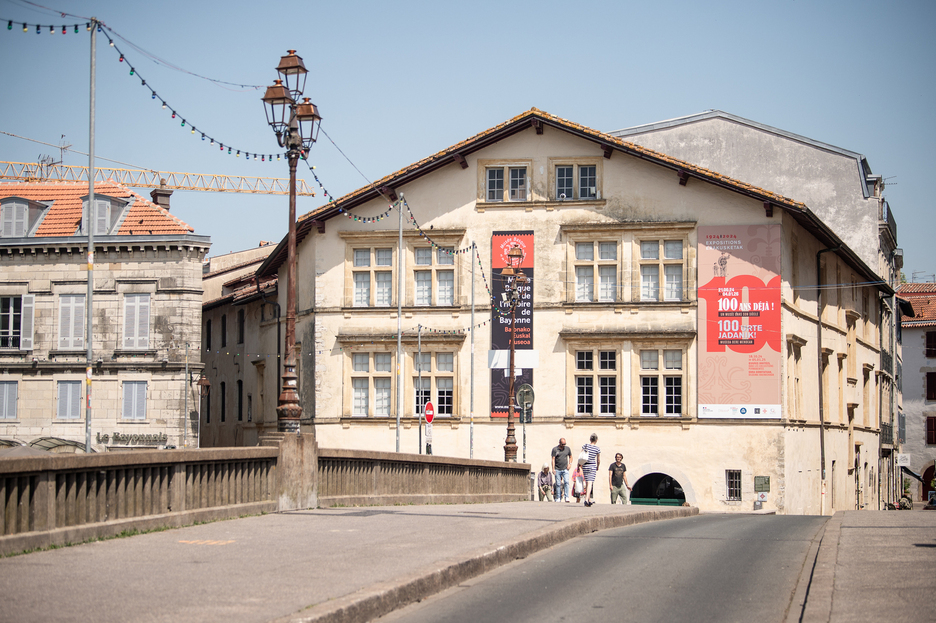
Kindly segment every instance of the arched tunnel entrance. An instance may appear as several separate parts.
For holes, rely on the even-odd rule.
[[[631,503],[637,505],[657,505],[680,506],[686,501],[684,490],[678,481],[665,473],[651,473],[642,477],[634,484],[631,494]]]

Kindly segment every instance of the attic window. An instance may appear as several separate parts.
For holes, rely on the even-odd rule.
[[[104,195],[95,195],[95,224],[94,235],[112,235],[116,233],[129,211],[129,202]],[[84,221],[87,217],[89,196],[84,196],[82,200],[82,222],[78,235],[87,235]]]
[[[7,238],[21,238],[33,235],[47,210],[48,206],[41,203],[18,197],[8,197],[0,201],[0,237]]]

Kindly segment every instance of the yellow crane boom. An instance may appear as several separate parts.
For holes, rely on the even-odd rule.
[[[257,194],[287,195],[289,191],[289,180],[285,178],[273,178],[234,176],[96,167],[95,172],[95,182],[113,181],[130,187],[143,188],[164,188],[176,190],[187,190]],[[88,167],[56,164],[25,163],[0,161],[0,180],[9,180],[33,182],[48,180],[88,181]],[[314,196],[315,194],[302,179],[297,179],[297,196]]]

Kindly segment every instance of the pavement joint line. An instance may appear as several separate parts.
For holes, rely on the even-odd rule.
[[[492,546],[477,549],[466,554],[441,560],[423,569],[389,581],[379,582],[339,598],[310,606],[298,612],[276,619],[270,623],[365,623],[493,570],[504,565],[574,538],[602,530],[661,520],[697,516],[700,511],[695,507],[677,507],[636,512],[599,515],[565,520]]]

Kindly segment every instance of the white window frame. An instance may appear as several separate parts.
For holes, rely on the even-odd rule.
[[[64,294],[59,296],[59,333],[58,350],[79,350],[85,348],[84,336],[85,324],[85,294]]]
[[[122,381],[122,388],[123,395],[122,402],[121,416],[123,420],[132,421],[145,421],[147,418],[147,381]]]
[[[396,273],[396,250],[388,241],[383,244],[354,244],[350,252],[351,286],[351,295],[350,302],[352,307],[392,307],[395,303],[394,280]],[[366,288],[365,292],[358,288],[362,285]]]
[[[412,386],[412,405],[416,416],[420,413],[426,397],[433,401],[437,417],[451,417],[457,414],[457,388],[455,382],[455,378],[457,363],[457,356],[454,350],[425,350],[421,352],[416,351],[408,352],[411,366]],[[420,387],[420,377],[422,382]]]
[[[149,337],[152,297],[151,293],[124,293],[123,331],[123,350],[149,350],[150,341]],[[222,323],[222,343],[224,340],[225,330],[224,323]]]
[[[82,384],[80,380],[58,380],[56,391],[57,396],[56,415],[56,419],[60,421],[77,421],[81,419]]]
[[[436,247],[414,246],[412,250],[414,268],[412,272],[413,288],[413,304],[418,307],[451,307],[455,305],[456,280],[454,249],[449,247]]]
[[[589,302],[612,303],[621,301],[621,285],[620,281],[621,271],[621,246],[618,238],[584,238],[576,236],[570,238],[570,253],[572,269],[571,279],[574,285],[570,292],[573,302]],[[590,248],[590,252],[583,252]]]
[[[558,202],[581,201],[598,201],[603,197],[602,188],[603,165],[602,158],[548,158],[548,190],[549,200]],[[571,168],[571,190],[568,183],[560,185],[560,181],[569,181],[568,172]],[[588,181],[594,181],[585,188],[582,183],[587,174]]]
[[[633,353],[633,413],[643,417],[685,417],[689,414],[687,376],[687,345],[680,343],[645,343],[635,342]],[[656,387],[655,405],[647,405],[648,391],[649,387]],[[678,410],[673,400],[678,391]]]
[[[572,341],[568,346],[569,386],[570,403],[567,411],[576,417],[619,417],[622,412],[623,385],[621,344],[614,342],[598,344]],[[587,401],[583,401],[583,392],[590,388],[590,409]],[[613,394],[613,408],[609,408],[608,399]]]
[[[0,381],[0,421],[8,421],[17,419],[18,381]]]
[[[646,302],[687,302],[688,247],[685,238],[677,236],[669,236],[657,237],[641,236],[635,239],[636,274],[636,284],[638,291],[637,301]],[[679,278],[674,282],[670,278],[678,268]],[[651,284],[648,278],[651,274],[655,274],[655,283]]]
[[[346,397],[347,403],[346,414],[351,417],[388,417],[395,413],[395,388],[393,383],[395,366],[395,353],[389,350],[371,350],[361,347],[348,349],[348,381],[349,391]],[[390,389],[388,397],[381,398],[386,389]],[[386,409],[381,408],[385,402]],[[361,399],[363,390],[363,403]]]
[[[29,294],[22,295],[6,295],[0,296],[0,350],[7,351],[11,350],[28,351],[33,350],[34,330],[35,295]]]
[[[483,203],[526,203],[533,201],[532,192],[532,176],[533,168],[531,159],[519,159],[515,160],[478,160],[478,202]]]

